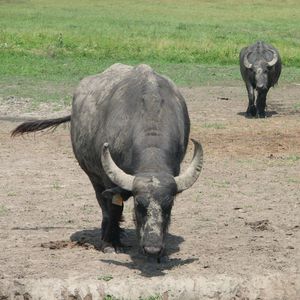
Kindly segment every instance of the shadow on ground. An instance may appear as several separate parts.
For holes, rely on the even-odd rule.
[[[161,258],[160,262],[153,258],[149,258],[139,253],[139,248],[135,230],[133,229],[126,229],[124,232],[124,237],[126,244],[131,245],[124,248],[124,253],[129,255],[131,259],[128,263],[120,260],[106,259],[101,259],[101,262],[109,264],[114,264],[118,266],[124,266],[130,269],[135,269],[140,271],[142,276],[149,277],[165,275],[166,271],[184,265],[192,263],[199,258],[190,258],[186,259],[176,258],[169,258],[170,255],[179,251],[180,249],[179,245],[185,240],[182,237],[170,234],[168,234],[166,243],[167,247],[165,256]],[[76,232],[70,236],[71,241],[83,245],[89,244],[101,252],[101,230],[96,228],[91,230],[84,230]]]
[[[255,119],[258,117],[256,116],[249,116],[244,112],[238,112],[237,115],[244,116],[246,118],[251,119]],[[277,111],[273,110],[271,111],[266,111],[266,117],[269,118],[267,117],[272,117],[273,115],[277,115],[278,113]]]

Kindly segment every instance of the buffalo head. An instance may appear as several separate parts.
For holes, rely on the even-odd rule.
[[[269,80],[268,75],[270,69],[275,65],[278,60],[278,56],[276,52],[272,49],[268,49],[265,54],[269,59],[271,56],[271,60],[267,61],[264,56],[261,56],[254,52],[248,52],[244,57],[244,58],[243,62],[245,67],[252,73],[251,76],[257,90],[262,90],[260,91],[268,90],[268,84]]]
[[[194,155],[191,163],[187,170],[182,174],[175,177],[165,172],[157,173],[140,173],[133,176],[126,173],[116,165],[111,156],[107,143],[104,144],[101,158],[103,167],[110,180],[123,189],[132,192],[134,199],[135,214],[137,231],[140,242],[140,247],[145,254],[160,257],[163,253],[165,245],[165,240],[168,227],[170,220],[171,211],[176,194],[191,187],[200,174],[202,168],[203,158],[203,153],[201,144],[193,140],[195,146]]]

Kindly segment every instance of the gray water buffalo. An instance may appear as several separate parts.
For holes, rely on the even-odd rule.
[[[121,221],[124,201],[133,195],[137,233],[143,253],[158,258],[163,255],[165,240],[175,195],[189,188],[197,179],[201,172],[203,157],[202,146],[194,140],[194,155],[191,163],[184,173],[180,174],[180,166],[186,151],[189,137],[190,121],[184,98],[171,80],[156,73],[148,65],[140,65],[135,67],[119,64],[115,64],[100,74],[83,79],[74,93],[71,115],[61,118],[26,122],[20,125],[12,132],[12,136],[58,126],[60,124],[71,121],[71,138],[74,153],[81,167],[88,176],[94,188],[98,202],[102,210],[102,236],[104,252],[117,251],[121,247],[119,222]]]
[[[277,83],[281,73],[281,69],[282,65],[280,56],[277,50],[272,46],[260,41],[259,41],[254,44],[242,49],[240,53],[240,71],[247,88],[249,104],[246,112],[247,116],[256,116],[257,113],[260,118],[265,118],[266,97],[269,89]],[[257,89],[257,94],[256,107],[255,104],[255,95],[254,90]]]

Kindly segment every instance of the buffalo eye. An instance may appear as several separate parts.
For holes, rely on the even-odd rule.
[[[167,216],[170,215],[171,211],[171,206],[167,206],[169,207],[163,207],[162,209],[162,213]]]
[[[140,213],[145,216],[147,213],[148,204],[146,200],[144,198],[140,197],[139,197],[135,199],[135,203],[136,207],[139,212]]]
[[[165,198],[164,198],[161,204],[161,208],[163,213],[166,214],[170,214],[173,202],[172,204],[172,199],[173,201],[172,197],[167,197]]]

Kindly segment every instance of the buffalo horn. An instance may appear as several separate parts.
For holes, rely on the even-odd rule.
[[[111,156],[108,143],[104,143],[102,150],[101,160],[103,168],[110,180],[118,186],[128,191],[132,191],[133,186],[134,176],[127,174],[116,165]]]
[[[277,53],[275,51],[271,50],[273,54],[273,59],[271,61],[267,62],[270,67],[276,64],[276,63],[278,59]]]
[[[194,144],[194,153],[192,161],[190,165],[186,171],[182,174],[174,178],[177,185],[177,192],[181,192],[191,187],[195,182],[199,176],[202,168],[203,162],[203,151],[202,147],[200,143],[192,139],[192,141]]]
[[[249,54],[249,53],[245,55],[244,58],[244,64],[246,68],[250,69],[252,66],[252,65],[253,64],[249,63],[247,55],[248,57]]]

